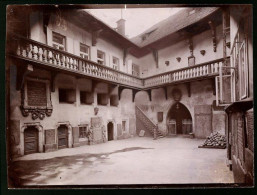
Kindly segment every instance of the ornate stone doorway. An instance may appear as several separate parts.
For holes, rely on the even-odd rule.
[[[36,153],[40,150],[38,148],[38,144],[39,138],[38,140],[39,135],[38,130],[35,126],[31,126],[27,127],[24,131],[24,153],[25,155],[27,154]]]
[[[192,132],[192,118],[190,113],[188,109],[181,103],[177,102],[171,107],[167,115],[167,119],[168,135],[177,134],[188,134]]]
[[[114,139],[114,132],[113,123],[111,122],[110,121],[107,125],[108,137],[108,141],[110,141]]]

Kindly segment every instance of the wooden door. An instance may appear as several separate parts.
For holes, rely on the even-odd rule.
[[[63,125],[61,125],[58,129],[58,149],[65,148],[69,147],[68,146],[68,130],[67,126]]]
[[[26,154],[37,153],[38,151],[38,130],[34,127],[29,127],[25,129],[24,134],[24,154]]]

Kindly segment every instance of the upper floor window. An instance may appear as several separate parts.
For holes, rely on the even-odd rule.
[[[88,60],[90,59],[90,50],[89,46],[88,46],[84,44],[80,43],[80,57],[81,57]]]
[[[119,59],[115,57],[113,57],[113,67],[114,69],[119,70]]]
[[[132,64],[132,75],[137,76],[139,76],[140,72],[139,70],[139,66],[135,64]]]
[[[54,48],[59,49],[64,51],[65,49],[65,36],[62,35],[57,33],[53,32],[53,40],[52,38],[53,46]]]
[[[99,50],[97,50],[97,63],[101,65],[105,65],[105,53]]]

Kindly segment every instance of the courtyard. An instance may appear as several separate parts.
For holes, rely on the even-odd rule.
[[[88,146],[88,145],[75,148],[69,148],[47,153],[37,153],[26,155],[16,159],[9,169],[10,183],[17,186],[46,185],[90,185],[113,184],[176,184],[199,183],[233,183],[233,175],[226,165],[225,161],[226,153],[226,149],[206,149],[197,147],[205,141],[202,139],[194,139],[179,137],[164,138],[156,140],[146,137],[136,137],[124,140],[116,140],[101,144]]]

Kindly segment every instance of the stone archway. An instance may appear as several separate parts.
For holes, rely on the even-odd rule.
[[[43,152],[44,137],[43,132],[43,127],[39,124],[41,123],[35,122],[37,123],[26,123],[22,126],[21,130],[20,143],[21,143],[20,147],[21,155],[24,155],[25,153],[25,147],[27,147],[29,146],[25,144],[31,144],[36,141],[36,148],[35,152]],[[30,136],[34,133],[38,134],[34,136],[37,136],[34,138],[38,140],[33,140],[33,136]],[[27,149],[26,154],[30,153]],[[29,133],[30,131],[30,135],[28,135]],[[35,153],[31,151],[33,150],[30,151],[33,153]],[[38,132],[35,132],[36,131]]]
[[[114,140],[114,127],[113,122],[109,122],[107,125],[107,131],[108,137],[108,141]]]
[[[167,123],[168,135],[177,134],[188,134],[192,132],[192,117],[190,113],[190,112],[185,105],[179,102],[177,102],[172,105],[167,114]]]

